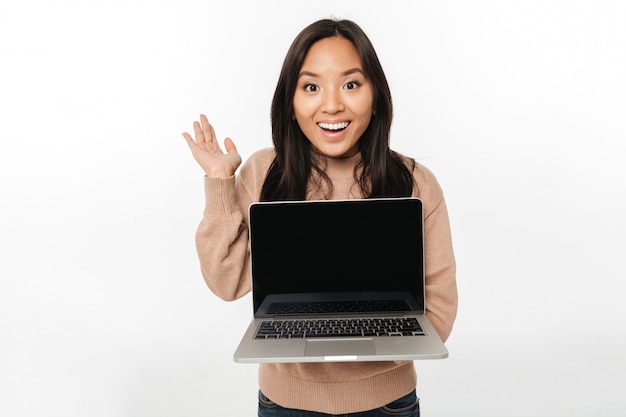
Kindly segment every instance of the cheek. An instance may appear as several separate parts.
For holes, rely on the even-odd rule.
[[[370,122],[372,117],[373,107],[370,105],[363,105],[356,109],[355,109],[360,120],[361,124],[368,125]]]
[[[316,103],[310,98],[306,98],[302,97],[298,94],[296,94],[293,101],[294,112],[296,115],[307,116],[313,112],[316,107]]]
[[[374,111],[373,104],[373,98],[370,96],[366,96],[368,97],[358,99],[360,100],[355,100],[351,103],[351,107],[358,116],[362,118],[369,119],[372,115],[373,109]]]

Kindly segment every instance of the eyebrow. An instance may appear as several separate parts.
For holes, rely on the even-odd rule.
[[[345,76],[357,73],[364,75],[364,73],[362,69],[358,67],[356,67],[345,71],[339,75],[344,76]],[[304,76],[319,77],[319,75],[315,73],[308,71],[301,71],[298,77],[299,78],[300,78]]]

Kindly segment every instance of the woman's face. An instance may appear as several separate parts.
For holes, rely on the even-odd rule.
[[[373,110],[373,90],[371,84],[364,74],[360,57],[352,43],[341,37],[330,37],[318,41],[311,46],[301,67],[294,97],[294,113],[300,128],[317,151],[323,155],[333,158],[347,158],[359,152],[358,141],[369,125]]]

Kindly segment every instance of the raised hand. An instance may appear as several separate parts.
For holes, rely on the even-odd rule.
[[[236,170],[242,162],[241,156],[239,155],[233,142],[229,137],[224,140],[224,146],[226,153],[223,152],[218,143],[213,128],[204,114],[200,115],[200,122],[196,121],[193,124],[195,136],[195,140],[186,131],[182,134],[188,144],[194,158],[206,173],[207,177],[218,178],[227,178],[233,176]]]

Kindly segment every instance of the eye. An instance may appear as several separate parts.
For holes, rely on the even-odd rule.
[[[344,85],[344,89],[348,90],[352,90],[358,88],[360,85],[360,83],[356,81],[349,81]]]
[[[313,84],[305,84],[304,86],[304,90],[307,92],[314,92],[318,91],[319,87]]]

